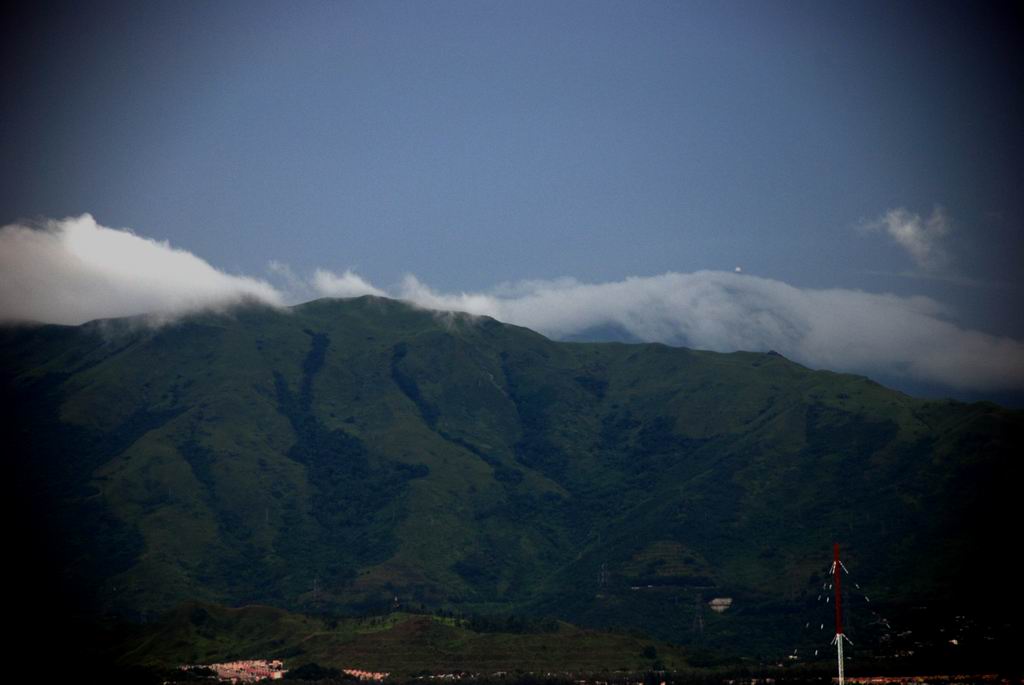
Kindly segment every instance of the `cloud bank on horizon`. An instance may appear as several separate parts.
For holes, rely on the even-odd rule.
[[[642,340],[726,352],[739,350],[762,351],[773,350],[810,367],[924,381],[961,390],[1008,391],[1024,389],[1024,342],[965,329],[948,320],[945,308],[930,298],[875,294],[856,290],[798,288],[776,280],[724,271],[700,271],[692,273],[672,273],[599,284],[559,281],[522,283],[513,294],[439,294],[409,275],[396,293],[400,298],[433,309],[465,311],[528,327],[554,338],[563,338],[601,326],[617,326]]]
[[[592,285],[568,278],[507,284],[479,293],[439,293],[410,274],[392,290],[379,288],[350,270],[338,274],[320,267],[307,280],[297,276],[285,265],[273,261],[268,269],[284,283],[283,289],[263,280],[224,273],[189,252],[121,230],[100,226],[89,214],[32,227],[17,224],[0,227],[0,321],[36,321],[74,325],[93,319],[148,313],[162,322],[193,311],[226,308],[249,300],[277,307],[309,295],[344,297],[368,295],[397,297],[424,308],[468,312],[531,328],[554,338],[565,338],[599,327],[615,326],[642,340],[719,351],[771,349],[810,367],[917,380],[970,391],[1018,391],[1024,388],[1024,342],[957,326],[942,305],[930,298],[871,293],[857,290],[797,288],[781,281],[734,272],[703,271],[630,278]],[[934,216],[919,226],[911,218],[893,215],[891,225],[936,233]],[[898,240],[889,223],[887,213],[885,229]]]

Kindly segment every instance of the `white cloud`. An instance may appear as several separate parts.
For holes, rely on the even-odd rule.
[[[322,296],[346,298],[367,295],[386,296],[385,291],[376,288],[352,271],[347,269],[341,276],[324,269],[317,269],[313,275],[312,284],[315,291]]]
[[[250,300],[278,306],[284,304],[281,294],[265,281],[223,273],[189,252],[171,247],[168,243],[140,237],[129,231],[112,229],[97,224],[90,214],[79,217],[48,221],[37,227],[14,224],[0,227],[0,320],[22,320],[69,324],[77,324],[93,319],[146,313],[164,319],[200,309],[220,308]]]
[[[963,390],[1019,390],[1024,387],[1024,342],[964,329],[949,321],[945,309],[933,299],[839,289],[800,289],[775,280],[728,272],[704,271],[687,274],[672,273],[599,284],[586,284],[563,280],[550,283],[534,281],[483,293],[440,294],[409,275],[395,294],[425,308],[462,311],[525,326],[559,339],[600,326],[615,325],[643,340],[726,352],[738,350],[774,350],[810,367],[927,381]]]
[[[276,260],[270,260],[267,266],[267,271],[272,278],[283,285],[283,296],[287,302],[296,302],[310,299],[315,296],[308,282],[293,272],[290,265]]]
[[[903,208],[892,209],[876,220],[863,225],[863,229],[870,231],[884,231],[898,244],[904,248],[919,268],[930,271],[940,269],[950,262],[949,256],[942,243],[951,230],[950,222],[942,207],[935,207],[930,217],[926,219]]]

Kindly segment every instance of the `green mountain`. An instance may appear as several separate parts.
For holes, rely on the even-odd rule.
[[[425,311],[390,299],[319,300],[282,311],[254,306],[153,327],[140,319],[0,329],[0,375],[13,494],[8,507],[20,572],[19,611],[51,617],[55,612],[148,619],[190,600],[236,606],[259,603],[300,611],[363,614],[418,606],[475,615],[545,615],[587,626],[625,628],[679,643],[773,656],[829,637],[806,634],[808,624],[830,621],[822,596],[833,542],[840,542],[858,592],[848,599],[850,627],[878,647],[892,636],[886,622],[928,611],[930,626],[969,622],[990,638],[1020,600],[993,598],[995,573],[1005,568],[1021,478],[1022,413],[991,404],[917,400],[858,376],[810,370],[773,353],[714,353],[650,344],[554,342],[532,331],[483,317]],[[723,614],[709,610],[708,601],[732,598]]]

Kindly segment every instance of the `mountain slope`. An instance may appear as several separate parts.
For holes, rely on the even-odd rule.
[[[656,658],[663,667],[684,670],[686,663],[681,649],[638,637],[582,629],[554,621],[534,629],[494,631],[474,629],[473,622],[446,617],[395,612],[385,616],[359,619],[311,618],[268,607],[250,606],[234,609],[191,602],[168,614],[161,623],[136,629],[122,641],[119,662],[155,666],[225,662],[249,657],[282,658],[291,669],[309,662],[330,667],[380,670],[407,677],[422,671],[491,673],[518,669],[536,672],[598,672],[619,669],[640,672],[650,668]]]
[[[526,329],[466,315],[431,312],[381,298],[314,301],[285,311],[254,307],[196,316],[154,329],[137,320],[5,329],[0,334],[5,416],[10,417],[16,509],[27,523],[15,539],[47,568],[39,577],[87,612],[108,611],[143,617],[190,599],[369,612],[395,603],[483,612],[543,612],[585,624],[633,626],[667,639],[730,646],[792,642],[789,626],[803,625],[836,539],[876,603],[894,610],[919,605],[982,613],[1020,476],[1021,414],[990,405],[919,401],[855,376],[808,370],[773,353],[718,354],[657,345],[556,343]],[[721,615],[704,611],[714,596],[734,597],[733,608]]]

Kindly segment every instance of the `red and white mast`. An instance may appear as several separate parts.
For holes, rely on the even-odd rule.
[[[840,559],[839,552],[839,543],[834,543],[834,560],[830,571],[833,575],[833,584],[835,596],[835,613],[836,633],[833,643],[837,645],[838,679],[839,685],[845,685],[844,672],[843,641],[850,642],[843,632],[841,608],[841,572],[848,572]]]

